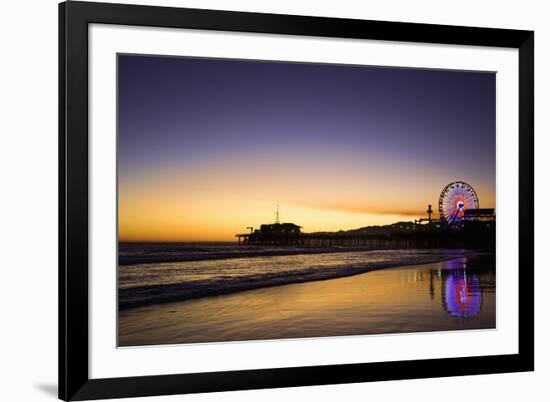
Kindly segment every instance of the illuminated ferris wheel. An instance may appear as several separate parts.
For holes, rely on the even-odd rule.
[[[464,218],[464,212],[468,209],[479,209],[479,204],[478,197],[474,189],[467,183],[460,181],[449,183],[442,191],[439,200],[439,211],[441,220],[444,220],[449,223],[458,222],[462,221]]]

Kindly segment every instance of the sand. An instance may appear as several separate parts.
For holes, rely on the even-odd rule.
[[[437,263],[385,269],[343,278],[309,282],[251,290],[228,295],[216,296],[121,311],[119,315],[119,346],[195,343],[353,335],[495,328],[495,272],[483,267],[467,267],[458,271],[449,269],[449,263]]]

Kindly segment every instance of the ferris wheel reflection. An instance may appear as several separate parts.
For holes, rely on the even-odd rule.
[[[450,316],[462,318],[470,318],[479,314],[481,310],[483,300],[483,296],[479,276],[475,274],[468,274],[465,268],[460,270],[452,270],[445,272],[442,284],[442,302],[444,308]]]

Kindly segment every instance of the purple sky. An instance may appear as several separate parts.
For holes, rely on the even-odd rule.
[[[489,73],[348,66],[339,65],[120,55],[118,59],[119,139],[119,180],[120,184],[159,180],[176,171],[186,174],[195,171],[207,177],[209,167],[225,163],[240,174],[253,166],[271,171],[290,166],[310,172],[313,166],[321,171],[351,164],[361,170],[363,160],[368,160],[370,171],[376,165],[390,187],[415,188],[430,194],[410,197],[420,203],[426,201],[436,204],[438,193],[444,185],[453,180],[468,180],[484,197],[480,206],[494,206],[495,169],[495,74]],[[371,185],[380,193],[382,179]],[[363,182],[354,176],[358,186]]]

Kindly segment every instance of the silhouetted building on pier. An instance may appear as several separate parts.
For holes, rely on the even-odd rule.
[[[485,208],[481,209],[477,208],[479,209],[471,209],[465,210],[464,215],[464,219],[469,221],[473,220],[490,221],[494,221],[495,219],[494,209],[492,208]]]
[[[299,245],[302,233],[301,232],[301,226],[291,223],[274,223],[272,224],[262,224],[259,229],[252,229],[251,233],[239,234],[235,235],[238,239],[239,244],[270,245]]]

